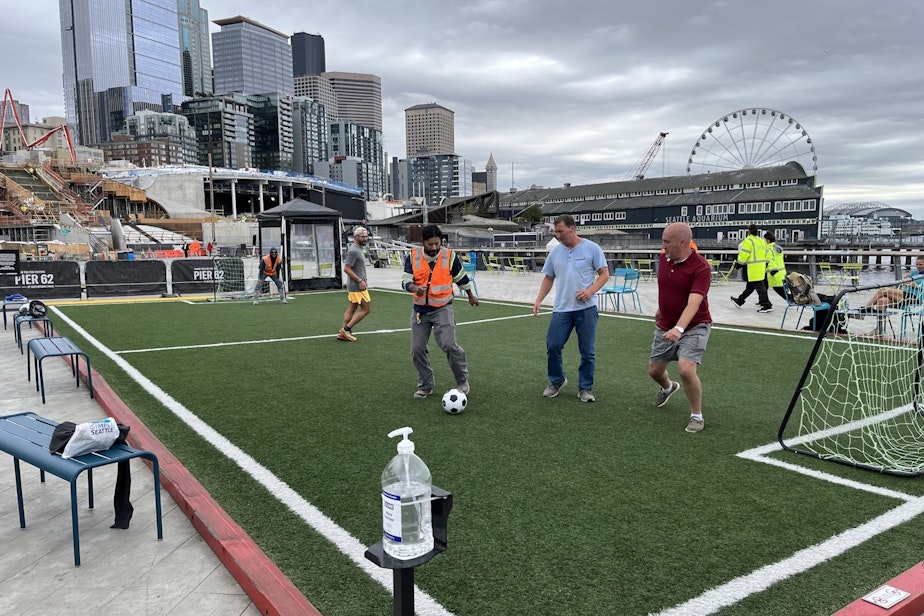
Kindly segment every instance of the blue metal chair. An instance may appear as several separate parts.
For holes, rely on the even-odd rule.
[[[780,328],[783,329],[789,308],[799,309],[799,314],[795,328],[798,330],[804,311],[808,308],[813,310],[812,318],[815,319],[816,315],[819,310],[830,310],[831,307],[829,303],[823,302],[818,305],[810,304],[798,304],[792,301],[789,291],[788,285],[784,283],[783,287],[786,299],[786,307],[784,310]]]
[[[477,263],[470,260],[463,263],[463,269],[468,277],[471,283],[472,288],[476,296],[478,295],[477,284],[475,278],[477,267]],[[463,295],[465,293],[460,290],[458,290],[459,295]]]
[[[623,296],[632,296],[633,308],[641,313],[642,311],[640,297],[637,290],[638,285],[641,278],[641,272],[635,269],[621,268],[615,268],[613,274],[614,284],[600,288],[599,295],[602,295],[602,301],[605,309],[606,300],[609,299],[614,311],[620,311],[621,306],[624,312],[628,312],[627,303]]]

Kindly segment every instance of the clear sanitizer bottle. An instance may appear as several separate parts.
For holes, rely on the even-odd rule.
[[[434,549],[431,509],[432,485],[431,474],[427,466],[414,452],[414,444],[407,436],[414,431],[409,427],[403,427],[388,433],[389,439],[402,434],[403,438],[397,445],[397,454],[388,464],[382,474],[383,549],[388,555],[400,560],[408,560],[420,557]]]

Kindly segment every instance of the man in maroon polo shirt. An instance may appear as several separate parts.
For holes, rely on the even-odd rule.
[[[660,408],[665,405],[673,394],[681,388],[681,384],[670,379],[667,369],[669,361],[677,361],[682,385],[690,405],[691,416],[685,431],[693,433],[702,431],[704,424],[702,412],[702,387],[697,372],[710,335],[712,321],[708,306],[708,295],[711,279],[711,267],[701,255],[691,249],[692,231],[685,223],[674,223],[667,226],[662,235],[662,251],[657,272],[658,288],[658,309],[655,316],[656,325],[648,373],[660,386],[653,405]]]

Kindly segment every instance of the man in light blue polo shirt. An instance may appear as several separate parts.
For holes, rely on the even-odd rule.
[[[542,301],[557,281],[552,318],[547,331],[547,356],[549,384],[542,394],[548,398],[555,398],[567,382],[562,364],[562,350],[572,331],[577,333],[581,360],[578,372],[579,399],[583,402],[595,402],[595,397],[592,391],[595,367],[595,339],[598,316],[596,294],[607,282],[609,274],[604,254],[600,246],[577,235],[575,222],[572,216],[566,214],[558,217],[554,223],[554,231],[559,244],[551,250],[545,262],[542,272],[544,276],[533,307],[533,315],[538,316]]]

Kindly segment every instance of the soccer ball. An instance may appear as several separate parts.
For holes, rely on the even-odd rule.
[[[450,414],[459,414],[463,412],[467,404],[467,398],[465,394],[457,389],[451,389],[444,394],[442,398],[442,405],[445,411]]]

